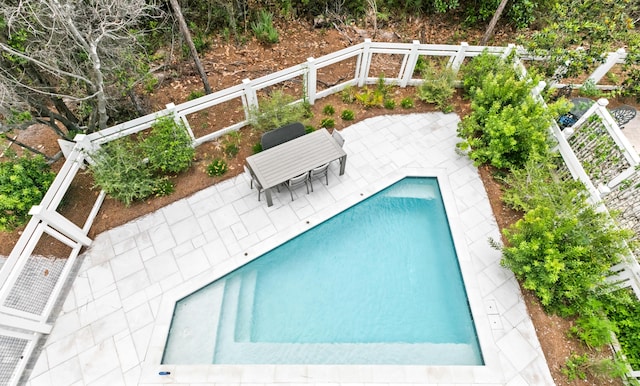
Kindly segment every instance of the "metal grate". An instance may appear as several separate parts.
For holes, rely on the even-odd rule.
[[[68,259],[58,259],[39,256],[30,256],[28,260],[5,301],[4,306],[22,311],[40,315],[44,309]]]
[[[0,335],[0,384],[5,385],[10,382],[16,368],[21,360],[24,360],[23,355],[30,340]]]

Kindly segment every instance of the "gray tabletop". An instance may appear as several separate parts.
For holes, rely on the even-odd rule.
[[[331,161],[346,157],[346,153],[331,136],[326,129],[320,129],[251,156],[246,159],[248,165],[254,173],[257,180],[264,189],[272,188],[285,181]]]

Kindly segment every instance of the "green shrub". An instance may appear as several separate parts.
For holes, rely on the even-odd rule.
[[[510,64],[510,60],[506,61],[497,55],[489,54],[487,50],[485,50],[479,55],[475,57],[466,64],[462,66],[461,70],[463,87],[466,94],[472,96],[474,90],[481,86],[484,77],[490,74],[495,74],[499,72],[508,73],[511,77],[516,78],[517,76],[514,69]]]
[[[333,115],[335,112],[335,108],[331,105],[325,105],[323,109],[323,114],[326,115]]]
[[[348,86],[342,90],[340,94],[342,102],[347,103],[352,103],[356,101],[356,94],[353,88],[354,87]]]
[[[391,110],[395,109],[396,105],[396,103],[394,99],[386,99],[383,104],[385,108]]]
[[[341,114],[341,118],[346,121],[350,121],[355,119],[355,114],[352,110],[346,109],[344,110],[343,110]]]
[[[281,91],[274,91],[270,96],[260,103],[259,108],[251,108],[249,112],[249,121],[254,129],[262,133],[282,126],[290,123],[303,121],[305,114],[305,109],[302,103],[293,103],[294,98],[285,94]]]
[[[104,144],[99,150],[90,155],[94,163],[88,167],[93,176],[95,185],[103,190],[110,196],[128,206],[135,201],[144,199],[155,194],[161,194],[166,191],[166,178],[160,177],[154,174],[152,169],[145,160],[139,144],[132,141],[128,136],[121,139]]]
[[[375,88],[364,87],[361,91],[355,94],[355,99],[361,103],[365,108],[380,107],[384,107],[390,91],[390,86],[386,84],[386,82],[383,73],[378,79]]]
[[[252,150],[253,154],[256,154],[262,151],[263,150],[261,142],[257,142],[259,143],[255,143],[252,147]]]
[[[400,104],[402,108],[407,109],[413,108],[414,106],[414,101],[412,98],[408,97],[402,99]]]
[[[612,332],[617,334],[617,328],[615,324],[607,319],[605,314],[581,315],[576,321],[575,325],[570,328],[570,332],[585,343],[589,348],[599,348],[612,343]]]
[[[519,80],[515,72],[507,68],[494,73],[494,68],[490,68],[478,86],[474,86],[471,90],[472,101],[471,106],[472,112],[459,123],[458,134],[463,140],[457,147],[469,151],[469,156],[478,165],[487,163],[496,167],[510,169],[522,167],[529,158],[538,159],[546,157],[549,147],[548,129],[559,112],[566,107],[566,101],[561,100],[545,107],[532,98],[530,93],[533,87],[539,83],[537,78]]]
[[[305,125],[305,133],[308,134],[316,130],[315,129],[313,126],[309,125]]]
[[[251,28],[258,41],[262,43],[269,44],[273,44],[279,42],[279,36],[278,32],[273,24],[273,15],[269,12],[265,10],[259,10],[257,20],[251,23]]]
[[[157,119],[152,127],[151,132],[141,143],[141,148],[149,162],[149,166],[155,171],[162,173],[178,173],[187,169],[190,167],[195,154],[195,150],[192,146],[192,141],[183,123],[178,123],[171,114]]]
[[[54,173],[50,171],[50,167],[42,156],[30,157],[14,157],[8,161],[0,162],[0,231],[11,231],[27,222],[28,218],[28,213],[32,206],[39,204],[55,177]]]
[[[619,262],[631,237],[631,232],[614,227],[608,214],[599,211],[586,200],[588,196],[585,188],[573,182],[549,182],[555,180],[544,173],[529,173],[529,189],[523,193],[514,192],[523,182],[516,182],[509,190],[512,196],[522,195],[511,199],[520,203],[527,209],[524,217],[503,232],[508,246],[503,248],[502,265],[512,270],[521,281],[524,288],[534,291],[547,310],[564,314],[573,314],[581,312],[585,315],[595,315],[591,301],[610,286],[605,280],[611,267]],[[532,162],[530,169],[536,169]]]
[[[450,67],[446,67],[439,72],[431,66],[427,66],[422,72],[423,77],[423,81],[416,89],[418,98],[423,101],[429,103],[433,103],[444,112],[450,112],[452,108],[450,102],[455,90],[455,80],[456,76],[454,71]]]
[[[378,107],[382,107],[384,101],[385,95],[380,92],[376,89],[371,89],[368,87],[364,87],[361,91],[355,94],[355,99],[359,102],[366,108]]]
[[[335,123],[334,119],[330,118],[323,118],[320,123],[320,127],[323,127],[329,129],[335,127]]]
[[[221,176],[227,172],[228,168],[226,161],[222,159],[218,158],[216,158],[207,166],[206,170],[207,174],[211,177],[217,176]]]

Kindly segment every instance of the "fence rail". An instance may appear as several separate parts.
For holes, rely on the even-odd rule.
[[[303,93],[301,99],[313,104],[319,99],[340,91],[347,87],[376,83],[382,74],[372,68],[373,58],[382,54],[387,61],[399,60],[398,74],[384,74],[385,81],[402,87],[421,84],[422,79],[413,77],[419,57],[437,57],[448,58],[447,64],[457,72],[466,60],[487,51],[496,55],[508,55],[516,46],[500,47],[471,46],[466,43],[455,45],[422,44],[417,41],[410,43],[386,43],[366,41],[318,58],[309,58],[306,62],[253,80],[245,79],[241,84],[177,105],[169,104],[166,109],[131,120],[92,134],[76,136],[74,146],[41,203],[31,211],[32,217],[7,260],[0,269],[0,349],[6,341],[10,351],[0,350],[0,384],[18,384],[28,359],[32,357],[36,341],[50,332],[53,306],[70,280],[70,273],[82,248],[91,244],[87,235],[104,199],[104,192],[100,193],[83,226],[77,226],[57,212],[57,208],[78,172],[86,162],[92,162],[90,155],[103,144],[150,128],[158,118],[171,115],[185,123],[195,147],[248,124],[250,111],[259,107],[259,91],[302,77]],[[199,136],[195,135],[187,116],[217,105],[239,99],[244,111],[244,118],[225,127]],[[318,72],[329,66],[342,64],[355,58],[354,76],[318,92]],[[70,249],[69,258],[57,263],[33,254],[43,235],[49,235]],[[624,49],[609,55],[604,63],[588,77],[597,82],[615,65],[624,61]],[[559,149],[571,164],[579,164],[576,158],[571,158],[571,147],[561,141]],[[44,297],[37,307],[26,307],[34,293]],[[572,168],[574,176],[590,184],[584,170]],[[56,274],[46,275],[46,279],[31,280],[41,268]],[[532,60],[540,58],[529,58],[519,49],[520,60]],[[521,72],[526,75],[526,69],[522,61],[517,61]],[[555,136],[564,138],[557,127],[552,129]],[[636,277],[640,271],[635,267],[630,276]],[[599,192],[593,185],[589,189],[594,195]],[[630,272],[627,266],[623,271]],[[554,87],[564,86],[557,83]]]

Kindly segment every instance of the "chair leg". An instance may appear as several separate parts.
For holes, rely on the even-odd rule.
[[[292,195],[292,191],[289,187],[289,191],[291,196],[291,200],[294,201],[293,194]]]
[[[326,179],[326,184],[328,187],[328,169],[325,175]]]
[[[311,192],[315,191],[313,189],[312,181],[313,180],[309,179],[309,183],[311,187]]]

